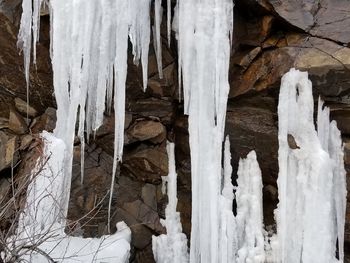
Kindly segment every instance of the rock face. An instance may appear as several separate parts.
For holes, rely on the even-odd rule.
[[[313,84],[315,98],[321,95],[331,110],[331,117],[336,120],[343,135],[346,167],[348,174],[348,188],[350,193],[350,5],[348,0],[236,0],[234,37],[230,68],[230,90],[226,121],[226,134],[230,135],[232,156],[233,176],[235,181],[238,160],[252,150],[256,150],[263,176],[264,212],[265,225],[274,225],[273,211],[278,203],[276,180],[278,173],[277,153],[278,149],[277,130],[278,124],[277,113],[278,95],[281,76],[292,67],[308,71]],[[179,98],[177,72],[177,52],[174,44],[169,48],[166,42],[166,24],[162,23],[164,79],[159,79],[154,49],[150,48],[149,61],[149,82],[147,92],[142,92],[142,74],[140,68],[132,64],[132,55],[129,56],[126,98],[125,141],[123,161],[118,168],[114,189],[112,225],[121,219],[129,225],[133,233],[131,262],[154,262],[151,244],[151,236],[165,232],[160,223],[168,199],[161,192],[161,179],[168,171],[165,144],[166,140],[174,141],[178,176],[178,204],[184,231],[189,236],[191,227],[191,167],[187,118],[183,113],[183,104]],[[2,0],[0,4],[0,203],[9,199],[11,186],[11,169],[16,178],[22,178],[36,163],[36,158],[40,155],[38,134],[43,130],[52,131],[55,127],[56,117],[49,52],[48,16],[41,16],[40,42],[38,49],[37,67],[31,67],[28,115],[26,101],[26,86],[22,59],[16,46],[21,0]],[[114,137],[114,115],[113,111],[105,117],[103,125],[89,141],[85,151],[84,181],[81,185],[80,170],[80,144],[77,139],[75,148],[68,231],[71,235],[100,236],[106,233],[108,198],[108,192],[110,188]],[[346,247],[350,255],[350,203],[348,203],[346,234]],[[3,231],[5,224],[0,220],[0,230]],[[290,147],[297,147],[290,137]],[[173,34],[172,44],[176,42]]]

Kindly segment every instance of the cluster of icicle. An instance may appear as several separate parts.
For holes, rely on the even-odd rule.
[[[271,246],[274,251],[273,262],[286,262],[290,263],[309,262],[318,262],[323,263],[338,262],[335,256],[338,239],[339,262],[343,262],[344,256],[343,248],[346,200],[346,186],[342,144],[340,132],[337,128],[335,121],[329,122],[329,108],[323,108],[323,102],[319,99],[317,122],[319,131],[315,131],[313,111],[314,106],[312,92],[312,84],[308,77],[307,72],[300,72],[292,68],[282,79],[279,100],[278,112],[279,122],[279,149],[278,153],[279,169],[278,183],[279,201],[278,207],[275,212],[277,225],[277,236],[272,239]],[[294,138],[297,147],[293,150],[289,147],[288,138]]]
[[[125,86],[127,71],[128,40],[132,42],[132,51],[136,65],[141,60],[143,75],[143,85],[145,90],[147,86],[148,58],[150,38],[150,14],[151,0],[102,0],[96,1],[74,0],[52,0],[49,2],[51,23],[51,53],[54,81],[54,87],[57,106],[57,121],[54,133],[56,137],[62,139],[66,145],[66,171],[65,182],[66,195],[62,196],[65,210],[67,212],[69,195],[74,137],[79,135],[81,143],[81,161],[82,165],[81,172],[82,182],[84,173],[84,150],[85,138],[89,139],[91,133],[95,132],[102,124],[105,107],[110,113],[112,101],[114,101],[115,123],[114,160],[112,181],[110,193],[110,203],[112,198],[115,173],[117,164],[122,158],[124,135],[125,103]],[[31,51],[33,49],[34,64],[36,55],[36,44],[39,38],[40,7],[46,0],[24,0],[22,5],[23,9],[18,44],[23,49],[27,84],[29,83],[29,70]],[[162,62],[160,28],[163,12],[160,0],[155,0],[154,44],[159,70],[159,76],[162,77]],[[170,29],[170,1],[168,1],[168,32]],[[79,124],[78,133],[75,132],[77,117]],[[109,219],[110,213],[111,202],[109,208]]]
[[[265,262],[265,252],[264,248],[265,244],[264,238],[263,223],[262,190],[262,179],[260,170],[255,151],[251,151],[245,159],[240,159],[237,175],[237,187],[235,187],[235,195],[233,192],[234,188],[231,181],[232,173],[230,147],[228,136],[225,141],[223,178],[222,187],[220,198],[220,231],[219,242],[220,250],[218,262],[225,263],[239,263],[250,262],[261,263]],[[236,217],[232,211],[234,201],[236,204]]]
[[[167,147],[169,170],[168,176],[162,178],[163,180],[163,186],[162,190],[163,194],[167,193],[168,199],[168,204],[165,210],[165,220],[161,220],[161,224],[167,229],[167,235],[163,234],[159,236],[152,236],[152,246],[154,257],[157,263],[184,263],[188,262],[187,236],[182,232],[182,226],[180,220],[180,213],[176,211],[177,205],[177,178],[175,162],[174,144],[168,142]]]

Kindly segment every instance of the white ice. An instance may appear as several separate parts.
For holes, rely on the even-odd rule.
[[[342,241],[346,190],[344,167],[340,135],[334,123],[329,125],[328,110],[318,112],[319,133],[317,134],[313,120],[313,106],[312,85],[306,73],[292,69],[282,77],[278,110],[279,124],[279,132],[278,136],[279,142],[279,173],[278,180],[279,202],[278,207],[275,212],[277,224],[276,261],[289,263],[312,262],[328,263],[337,261],[335,257],[336,241],[337,235]],[[326,149],[332,143],[332,150]],[[341,258],[344,253],[340,251]]]
[[[346,173],[344,165],[344,155],[341,134],[337,126],[336,121],[330,121],[330,112],[328,107],[324,107],[324,102],[319,98],[318,102],[317,129],[318,135],[322,148],[327,152],[328,152],[332,162],[333,178],[332,186],[333,186],[332,193],[334,205],[332,213],[335,217],[334,226],[335,229],[333,238],[333,242],[338,241],[339,261],[343,263],[344,257],[344,232],[345,224],[346,202],[347,191],[346,184]]]
[[[219,211],[220,215],[219,252],[219,263],[236,263],[236,256],[238,249],[238,241],[236,221],[232,209],[233,211],[234,188],[231,181],[232,171],[231,162],[230,143],[227,135],[225,142],[224,153],[224,163],[222,188],[220,197],[220,207]]]
[[[162,178],[164,186],[166,190],[168,198],[168,204],[165,210],[165,220],[161,220],[161,224],[166,228],[167,234],[163,234],[159,236],[152,236],[152,248],[155,260],[158,263],[185,263],[189,261],[189,258],[187,244],[187,237],[182,231],[182,226],[180,220],[180,213],[176,211],[177,205],[177,178],[175,162],[174,145],[175,144],[167,142],[167,147],[169,170],[168,176]]]
[[[177,27],[178,47],[180,73],[183,81],[185,113],[189,115],[189,125],[191,161],[192,195],[192,220],[190,262],[213,262],[219,262],[220,209],[222,144],[224,137],[224,129],[226,110],[226,105],[229,91],[228,74],[230,54],[230,37],[232,32],[233,2],[229,0],[190,0],[178,0],[177,9],[174,20],[178,23]]]
[[[236,195],[237,213],[236,218],[238,242],[237,263],[243,263],[248,262],[261,263],[265,262],[263,213],[262,200],[262,181],[261,170],[260,170],[255,151],[251,151],[245,159],[240,159],[239,163]]]

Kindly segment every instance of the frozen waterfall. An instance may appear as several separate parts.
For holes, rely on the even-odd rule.
[[[153,247],[156,261],[163,262],[220,263],[266,262],[305,263],[315,262],[322,263],[343,262],[344,254],[343,249],[346,200],[346,184],[341,137],[334,121],[330,122],[328,108],[319,100],[317,124],[318,132],[314,126],[312,86],[307,73],[292,69],[282,79],[278,105],[279,129],[278,135],[279,147],[278,155],[279,169],[278,183],[279,203],[275,211],[277,234],[266,241],[263,220],[261,173],[255,151],[250,152],[245,159],[239,161],[237,188],[231,182],[232,171],[229,139],[226,139],[223,152],[224,131],[229,87],[228,78],[233,26],[233,0],[178,0],[175,8],[173,24],[178,42],[179,86],[183,88],[185,114],[189,114],[192,190],[192,226],[189,258],[187,254],[186,238],[182,231],[176,206],[177,202],[174,145],[168,143],[169,174],[166,180],[169,203],[166,209],[166,218],[162,223],[167,227],[168,234],[153,238]],[[102,124],[105,110],[110,111],[113,102],[115,118],[114,160],[110,196],[112,198],[117,165],[122,159],[123,152],[128,43],[132,43],[132,53],[136,64],[141,60],[143,76],[143,89],[147,88],[148,54],[152,27],[159,77],[162,78],[162,40],[160,33],[163,14],[162,1],[154,0],[154,23],[151,28],[151,0],[50,0],[51,38],[51,54],[57,110],[57,124],[53,135],[44,132],[45,149],[44,156],[51,158],[29,187],[25,212],[20,219],[18,231],[28,233],[22,239],[34,237],[33,241],[37,241],[51,231],[59,241],[50,238],[38,248],[58,260],[67,257],[75,261],[127,262],[130,249],[130,230],[124,223],[118,223],[118,233],[97,239],[84,239],[67,236],[64,231],[70,193],[73,144],[76,136],[80,137],[82,157],[81,181],[83,182],[84,145]],[[36,46],[39,34],[40,7],[44,0],[23,0],[23,10],[18,46],[23,50],[26,80],[29,88],[29,69],[31,53],[35,64]],[[168,43],[170,46],[171,10],[171,1],[167,0],[167,17]],[[24,255],[25,259],[40,261],[40,253]],[[113,245],[100,248],[104,241],[112,241]],[[108,216],[109,221],[112,203],[110,197]],[[234,201],[237,206],[237,216],[233,212]],[[271,248],[268,252],[265,246],[269,241]],[[335,259],[337,243],[339,259]],[[74,249],[80,249],[83,254],[75,253]]]

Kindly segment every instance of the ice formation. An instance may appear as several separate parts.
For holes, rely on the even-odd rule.
[[[219,258],[220,223],[219,212],[219,205],[221,181],[222,142],[224,138],[224,128],[229,87],[228,78],[230,51],[230,39],[232,34],[233,12],[233,2],[229,0],[195,0],[187,1],[179,0],[177,4],[178,12],[177,24],[178,32],[179,64],[183,82],[184,100],[185,113],[189,115],[189,126],[191,157],[192,199],[192,220],[190,262],[218,262]]]
[[[10,249],[14,249],[19,256],[19,261],[40,263],[55,262],[115,262],[124,263],[129,259],[131,232],[125,223],[121,222],[117,224],[118,231],[112,235],[102,237],[98,239],[74,237],[68,236],[64,233],[65,225],[65,221],[58,221],[57,218],[66,218],[62,216],[64,212],[62,208],[64,204],[61,196],[64,191],[64,184],[65,176],[63,168],[66,147],[63,141],[54,137],[51,133],[44,132],[42,136],[44,147],[43,155],[38,161],[36,168],[32,172],[30,185],[28,187],[26,203],[23,214],[21,213],[18,223],[17,234],[11,237],[7,242]]]
[[[335,221],[333,221],[335,231],[333,233],[333,242],[338,241],[339,261],[343,263],[344,257],[344,232],[345,224],[346,202],[347,191],[346,186],[346,173],[344,165],[344,155],[341,134],[335,121],[330,121],[329,113],[329,108],[324,106],[324,102],[319,98],[318,104],[317,127],[318,136],[323,150],[329,153],[332,163],[333,176],[332,193],[334,205],[332,213],[335,217]]]
[[[261,263],[265,262],[263,214],[262,205],[262,183],[261,172],[256,157],[256,153],[252,150],[245,159],[240,159],[239,163],[237,185],[236,190],[236,194],[233,193],[234,188],[231,181],[232,170],[229,138],[227,137],[225,141],[223,180],[220,198],[220,215],[219,260],[216,262],[225,263],[244,263],[248,262]],[[235,217],[232,210],[235,199],[237,215]]]
[[[189,261],[186,235],[182,231],[182,226],[180,220],[180,213],[176,211],[177,205],[177,177],[175,164],[174,145],[175,144],[167,142],[167,148],[169,169],[169,173],[167,177],[163,177],[163,188],[166,188],[168,199],[168,204],[165,210],[165,220],[161,220],[161,224],[166,228],[167,234],[152,237],[152,246],[154,257],[157,263],[185,263]]]
[[[318,135],[315,129],[313,118],[313,105],[312,86],[307,73],[292,69],[282,77],[278,110],[279,124],[279,132],[278,136],[279,142],[279,174],[278,179],[279,201],[278,207],[275,212],[277,224],[276,262],[298,263],[303,262],[316,262],[325,263],[336,262],[336,239],[343,241],[345,202],[346,191],[345,176],[340,134],[334,122],[329,125],[329,113],[327,109],[323,110],[320,102],[318,118]],[[339,256],[343,257],[343,246],[339,245]]]
[[[248,262],[261,263],[265,262],[264,237],[263,212],[262,201],[262,183],[261,170],[260,170],[255,151],[251,151],[247,156],[246,159],[241,159],[239,163],[236,195],[237,213],[236,218],[238,243],[237,262],[240,263]]]
[[[234,188],[231,181],[232,171],[231,162],[230,143],[227,135],[225,142],[224,149],[224,167],[223,171],[222,188],[219,203],[220,201],[220,213],[219,252],[219,263],[236,263],[236,256],[238,248],[238,242],[236,220],[233,213]]]
[[[90,134],[98,129],[102,123],[106,103],[109,110],[111,106],[113,93],[114,95],[115,125],[115,149],[112,182],[110,194],[112,198],[115,173],[117,164],[122,158],[124,135],[125,97],[125,85],[127,69],[128,36],[132,42],[134,59],[136,63],[141,59],[143,71],[143,78],[144,90],[147,85],[148,55],[150,36],[150,0],[132,0],[128,1],[118,0],[85,1],[81,0],[70,1],[52,0],[50,4],[51,32],[51,54],[54,77],[54,86],[57,105],[57,120],[55,135],[66,143],[66,176],[64,182],[67,195],[61,197],[65,200],[65,211],[68,206],[69,193],[71,177],[72,152],[75,135],[75,125],[77,118],[79,122],[78,135],[81,141],[82,149],[82,165],[81,174],[83,182],[84,145],[85,138],[89,139]],[[23,13],[19,38],[19,44],[23,48],[25,63],[27,83],[29,83],[28,74],[29,70],[32,34],[35,41],[37,40],[39,21],[39,12],[42,1],[38,0],[33,1],[34,9],[31,5],[32,0],[24,0],[23,5]],[[157,54],[158,61],[161,69],[160,26],[162,11],[159,0],[156,15],[155,37],[158,45]],[[35,42],[33,48],[33,56],[35,61]]]
[[[94,252],[104,240],[118,241],[97,257],[102,257],[110,252],[122,262],[129,254],[130,230],[121,223],[121,232],[98,239],[78,239],[64,235],[63,229],[67,213],[71,179],[71,168],[77,120],[79,124],[77,135],[81,139],[83,164],[84,144],[102,123],[105,107],[109,111],[114,100],[115,120],[115,133],[113,174],[110,195],[112,196],[117,163],[122,159],[124,135],[125,87],[127,64],[128,40],[132,43],[132,51],[135,63],[141,60],[143,75],[143,88],[147,87],[148,56],[150,37],[150,12],[151,0],[103,0],[97,1],[75,0],[50,0],[51,33],[51,54],[54,76],[54,84],[57,106],[57,122],[54,136],[43,134],[47,141],[46,156],[53,150],[48,163],[58,176],[41,172],[29,188],[26,212],[20,219],[19,228],[31,234],[25,237],[42,237],[50,228],[61,240],[60,245],[52,247],[54,240],[50,239],[43,243],[42,250],[49,249],[51,256],[61,258],[64,250],[71,256],[76,242]],[[265,260],[261,198],[261,174],[254,151],[244,160],[240,161],[236,196],[237,216],[232,214],[233,192],[228,139],[225,144],[224,167],[222,175],[222,146],[229,86],[228,76],[233,24],[233,0],[178,0],[174,12],[173,28],[178,39],[179,71],[179,82],[183,89],[185,113],[189,115],[192,183],[192,224],[190,258],[190,263],[223,262],[261,262]],[[282,78],[278,110],[279,118],[279,204],[276,210],[277,234],[271,243],[276,262],[335,262],[336,244],[338,240],[340,262],[344,255],[343,251],[346,187],[341,138],[335,122],[329,122],[329,112],[320,101],[318,116],[318,133],[313,125],[313,107],[312,88],[307,74],[293,69]],[[176,178],[173,154],[170,150],[170,171],[168,181],[169,202],[165,224],[168,230],[167,235],[154,238],[154,249],[158,262],[168,262],[162,251],[173,253],[173,245],[177,244],[180,249],[172,259],[185,260],[185,242],[176,208]],[[24,0],[18,46],[23,49],[27,88],[29,84],[29,68],[32,51],[34,64],[39,33],[40,8],[43,0]],[[160,78],[162,78],[162,42],[160,31],[163,12],[160,0],[154,0],[154,11],[153,40]],[[168,44],[170,45],[171,1],[167,0],[167,15]],[[46,192],[50,193],[39,202],[34,201]],[[180,242],[169,244],[173,237]],[[83,261],[97,258],[85,258],[78,253]],[[290,148],[291,140],[295,145]]]

